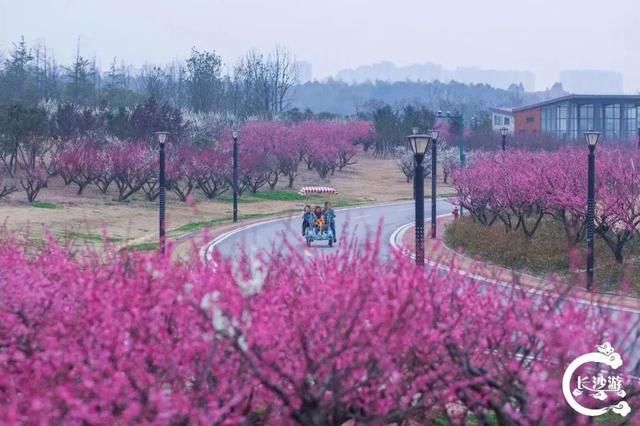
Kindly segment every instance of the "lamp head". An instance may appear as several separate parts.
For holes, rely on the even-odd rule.
[[[237,140],[239,136],[239,131],[235,129],[233,130],[232,131],[232,138],[235,140]]]
[[[419,128],[417,127],[412,127],[412,133],[413,135],[418,134],[419,130]]]
[[[419,156],[424,156],[431,141],[431,134],[413,134],[407,137],[410,147],[414,155]]]
[[[510,130],[506,127],[502,127],[500,130],[501,134],[503,137],[508,135],[509,131]]]
[[[596,146],[599,140],[600,136],[600,132],[589,131],[584,133],[588,146],[592,147]]]
[[[168,137],[169,133],[170,132],[162,131],[160,132],[155,132],[155,135],[157,140],[160,145],[164,145]]]
[[[436,129],[430,129],[429,132],[430,139],[435,143],[438,139],[439,135],[439,131]]]

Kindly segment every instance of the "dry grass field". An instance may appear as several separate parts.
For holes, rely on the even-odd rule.
[[[49,232],[57,238],[100,243],[105,232],[116,243],[154,241],[157,234],[157,202],[148,202],[141,191],[126,202],[117,202],[111,188],[108,194],[102,194],[93,186],[87,187],[82,195],[76,195],[76,186],[65,186],[62,180],[56,177],[42,190],[37,202],[29,205],[23,192],[14,193],[0,202],[0,218],[8,229],[22,234],[27,233],[31,239],[40,240]],[[302,209],[306,201],[296,193],[301,186],[324,185],[335,187],[340,193],[332,198],[335,206],[365,203],[379,203],[412,198],[412,185],[408,184],[393,159],[379,159],[360,152],[355,158],[355,163],[325,180],[319,180],[316,172],[307,170],[304,164],[300,164],[300,171],[293,191],[285,188],[285,181],[272,192],[266,187],[256,195],[246,193],[240,198],[239,213],[241,220],[254,219]],[[215,201],[207,200],[195,189],[193,203],[189,204],[181,202],[169,191],[167,198],[167,228],[171,238],[185,233],[228,223],[232,215],[231,193],[227,192]],[[450,186],[441,184],[439,190],[441,194],[453,191]],[[151,243],[141,244],[139,248],[152,248]]]

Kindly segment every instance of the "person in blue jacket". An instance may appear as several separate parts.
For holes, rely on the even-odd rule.
[[[311,211],[311,206],[309,205],[305,205],[303,213],[302,232],[302,237],[306,236],[306,229],[310,227],[311,221],[310,215],[312,214]]]
[[[333,243],[337,242],[337,237],[335,223],[335,216],[336,216],[334,211],[331,207],[330,201],[326,201],[324,205],[324,209],[322,211],[326,221],[329,225],[333,235]]]

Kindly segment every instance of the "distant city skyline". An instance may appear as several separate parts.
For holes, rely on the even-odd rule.
[[[624,93],[624,78],[622,74],[614,71],[592,70],[565,70],[560,72],[559,80],[562,82],[564,89],[572,93],[579,94],[620,94]]]
[[[453,69],[446,69],[440,65],[429,62],[421,64],[415,64],[408,66],[398,66],[387,60],[376,64],[360,66],[354,69],[340,70],[334,78],[350,83],[362,83],[368,81],[423,81],[428,82],[437,80],[445,82],[454,81],[465,83],[485,83],[497,88],[506,89],[512,84],[522,84],[526,91],[535,91],[535,74],[525,70],[503,70],[485,69],[475,66],[460,66]]]
[[[475,66],[463,66],[452,69],[446,69],[440,65],[429,62],[404,66],[398,66],[388,61],[359,66],[353,69],[347,69],[341,70],[335,75],[335,79],[350,83],[356,83],[373,82],[377,80],[394,82],[399,81],[422,81],[427,82],[439,80],[443,82],[456,81],[461,83],[488,84],[496,88],[507,89],[512,84],[518,85],[522,84],[525,90],[529,92],[548,89],[552,87],[535,87],[536,75],[532,71],[524,70],[505,70],[485,69]],[[558,77],[552,84],[561,83],[565,91],[576,94],[624,94],[624,76],[617,71],[586,69],[575,69],[558,71]]]
[[[387,61],[403,67],[426,62],[438,63],[446,70],[474,67],[484,70],[527,70],[535,74],[535,90],[546,89],[558,80],[561,70],[611,70],[624,76],[624,93],[637,93],[640,89],[640,57],[637,53],[640,37],[637,25],[640,20],[640,8],[635,0],[617,0],[614,7],[604,7],[599,0],[522,0],[516,3],[508,0],[461,1],[452,6],[446,2],[427,2],[419,0],[400,0],[391,4],[381,0],[325,0],[321,2],[293,0],[183,0],[178,3],[168,0],[113,0],[106,2],[95,0],[0,0],[0,51],[6,53],[23,35],[29,44],[45,42],[55,53],[58,63],[70,64],[78,41],[85,57],[96,57],[101,68],[107,68],[115,57],[137,68],[146,64],[165,64],[177,59],[184,60],[193,46],[201,50],[215,50],[224,60],[226,68],[232,67],[248,50],[271,51],[277,46],[283,46],[296,56],[296,60],[313,64],[313,78],[322,79],[337,75],[340,70]]]

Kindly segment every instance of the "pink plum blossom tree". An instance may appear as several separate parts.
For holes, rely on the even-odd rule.
[[[447,273],[417,267],[401,255],[382,261],[375,241],[311,259],[297,250],[268,253],[231,262],[218,256],[216,270],[199,262],[175,263],[160,255],[117,253],[108,247],[104,255],[77,256],[51,242],[42,252],[28,251],[9,237],[0,241],[0,423],[117,424],[149,423],[172,424],[287,424],[318,425],[356,423],[384,424],[409,422],[474,421],[483,424],[586,424],[585,418],[572,411],[564,402],[561,389],[563,370],[576,356],[593,351],[604,335],[626,359],[632,355],[623,349],[634,348],[633,336],[620,324],[630,324],[630,314],[618,312],[614,320],[599,308],[551,294],[534,296],[527,291],[479,283],[453,269]],[[633,382],[624,382],[629,404],[639,403]]]

